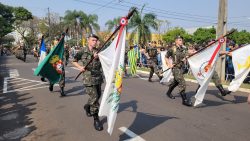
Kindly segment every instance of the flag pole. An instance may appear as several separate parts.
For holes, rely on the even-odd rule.
[[[112,38],[119,30],[121,27],[121,26],[120,24],[110,36],[104,43],[102,46],[102,47],[99,48],[96,53],[99,53],[105,46]],[[136,10],[136,8],[133,8],[128,14],[126,17],[128,19],[130,19],[132,15],[133,15]],[[92,54],[91,60],[83,67],[87,68],[88,64],[89,66],[90,64],[94,59],[94,56]],[[76,76],[75,80],[79,79],[78,78],[83,72],[82,71]]]
[[[231,31],[225,35],[217,39],[211,43],[208,44],[208,45],[194,53],[194,54],[189,55],[186,59],[191,57],[196,54],[204,50],[212,45],[217,42],[222,38],[224,38],[230,35],[236,31],[237,30],[233,30]]]
[[[195,53],[191,55],[190,54],[187,58],[186,56],[186,59],[191,57],[196,54],[204,50],[212,45],[217,42],[222,38],[224,38],[230,35],[237,30],[233,30],[231,31],[225,35],[210,43],[203,48],[199,50]],[[162,72],[162,74],[167,71],[171,69],[172,68],[169,68],[165,70]],[[233,49],[232,51],[234,51]]]

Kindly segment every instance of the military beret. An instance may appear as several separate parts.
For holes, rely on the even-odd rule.
[[[174,38],[177,39],[182,39],[184,38],[180,35],[178,35]]]
[[[88,38],[92,37],[97,39],[98,41],[99,39],[100,38],[96,35],[92,33],[88,36]]]

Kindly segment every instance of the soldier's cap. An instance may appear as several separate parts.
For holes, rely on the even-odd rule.
[[[88,38],[92,37],[97,39],[98,41],[99,39],[100,38],[96,35],[92,33],[88,36]]]
[[[182,39],[184,38],[180,35],[178,35],[174,38],[177,39]]]

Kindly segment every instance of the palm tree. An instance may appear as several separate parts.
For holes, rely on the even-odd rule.
[[[77,27],[78,22],[77,24],[77,18],[81,17],[80,16],[80,12],[75,10],[74,11],[68,10],[65,12],[64,21],[65,25],[69,26],[70,27],[75,27],[72,29],[74,30],[70,29],[70,33],[71,37],[73,35],[76,37],[77,32],[77,30],[78,32]]]
[[[156,15],[152,13],[147,13],[143,15],[143,10],[145,6],[144,4],[140,12],[136,12],[131,19],[128,26],[129,29],[132,29],[132,34],[131,32],[130,40],[132,40],[135,36],[137,33],[137,43],[140,45],[144,45],[149,41],[151,40],[151,32],[150,28],[157,30],[158,29],[158,25],[156,21]]]
[[[120,21],[121,17],[116,17],[118,18],[114,18],[113,20],[109,20],[105,23],[105,27],[106,25],[108,27],[108,31],[110,31],[114,28],[116,28],[120,25]]]
[[[88,15],[84,13],[82,13],[80,14],[81,20],[82,18],[80,25],[81,25],[81,29],[82,27],[88,35],[89,34],[93,33],[93,29],[96,33],[97,32],[100,30],[100,27],[97,22],[98,22],[98,16],[95,14],[90,14]]]

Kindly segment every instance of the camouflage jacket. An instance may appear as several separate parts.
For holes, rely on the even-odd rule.
[[[85,68],[86,70],[83,74],[82,72],[83,78],[83,84],[86,86],[97,85],[102,83],[103,82],[102,71],[101,64],[98,58],[96,59],[94,59],[87,68]],[[86,66],[89,61],[90,61],[93,54],[94,54],[95,50],[94,51],[90,51],[88,47],[84,47],[82,50],[77,53],[74,57],[74,62],[78,62],[79,60],[81,61],[83,66]]]
[[[173,47],[169,49],[168,50],[165,57],[167,58],[171,58],[173,62],[174,65],[175,63],[175,66],[173,67],[178,68],[182,68],[185,64],[186,63],[182,60],[188,55],[188,51],[186,47],[185,46],[181,47],[174,47],[176,46]]]

